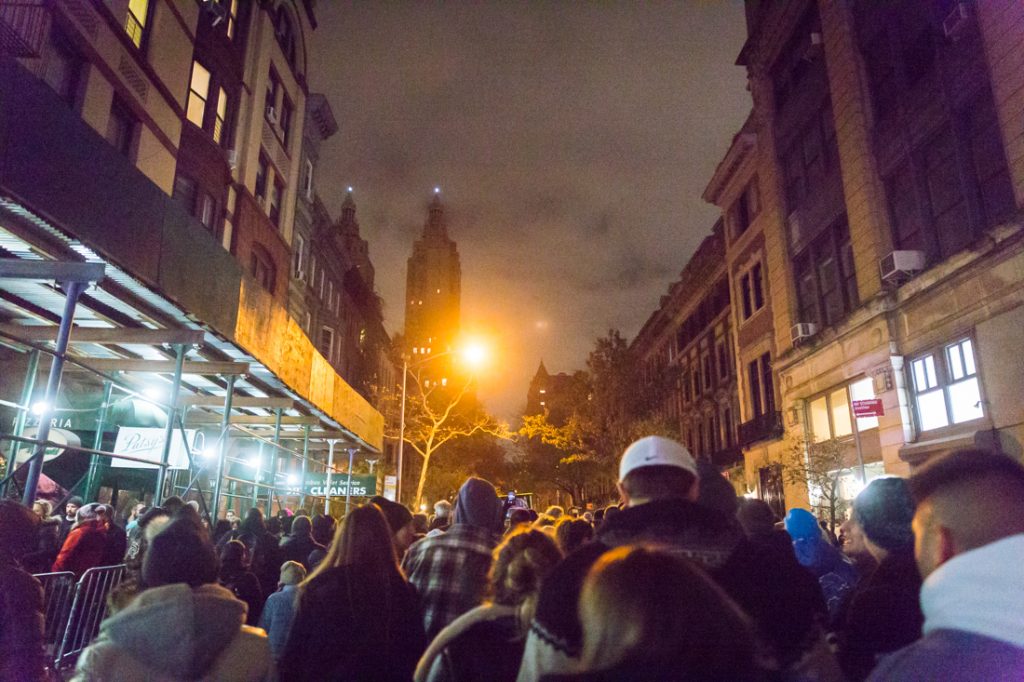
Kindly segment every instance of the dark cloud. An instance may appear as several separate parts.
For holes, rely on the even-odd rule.
[[[336,213],[345,186],[354,185],[364,236],[369,240],[390,331],[402,330],[406,258],[422,225],[432,186],[441,185],[448,208],[451,236],[458,241],[463,265],[463,325],[496,339],[498,360],[481,391],[495,411],[510,417],[525,402],[525,387],[542,357],[553,372],[581,368],[594,340],[613,326],[633,336],[714,222],[716,210],[700,201],[700,193],[749,109],[743,69],[733,65],[745,35],[741,1],[714,2],[584,3],[431,3],[320,2],[310,89],[328,94],[341,131],[325,145],[317,189]]]

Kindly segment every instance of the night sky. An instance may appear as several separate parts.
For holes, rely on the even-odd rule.
[[[699,197],[750,108],[744,69],[733,65],[745,37],[742,1],[601,3],[335,2],[318,2],[319,23],[310,57],[310,90],[327,94],[341,130],[324,144],[316,186],[334,216],[338,214],[345,187],[353,185],[363,237],[368,239],[389,332],[402,330],[406,261],[422,228],[433,187],[441,187],[452,236],[462,254],[462,329],[489,338],[495,358],[481,376],[481,397],[497,415],[512,419],[524,406],[527,385],[542,358],[550,372],[580,370],[595,339],[615,327],[632,339],[716,219],[718,211]]]

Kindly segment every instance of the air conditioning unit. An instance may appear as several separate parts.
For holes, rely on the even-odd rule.
[[[881,279],[886,282],[893,283],[908,279],[925,268],[925,255],[923,251],[909,250],[896,250],[881,259],[879,263]]]
[[[957,2],[948,16],[944,19],[942,24],[944,33],[946,37],[955,40],[970,22],[970,11],[966,2]]]
[[[231,149],[226,152],[226,160],[231,170],[237,170],[238,164],[238,154],[237,150]]]
[[[815,336],[818,331],[816,323],[802,322],[794,325],[791,330],[791,338],[794,345],[798,345],[803,342]]]
[[[266,118],[273,124],[276,125],[278,121],[277,116],[276,109],[272,106],[267,106],[265,114]]]

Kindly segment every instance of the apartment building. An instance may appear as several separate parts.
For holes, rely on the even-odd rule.
[[[1013,348],[1013,330],[1024,322],[1024,235],[1021,218],[1024,190],[1024,6],[1013,1],[957,2],[794,2],[746,2],[749,37],[737,60],[748,69],[754,110],[717,169],[703,197],[721,207],[725,218],[741,400],[745,487],[783,508],[804,504],[807,492],[780,480],[780,462],[794,442],[839,442],[846,450],[846,493],[852,497],[864,480],[883,473],[904,474],[933,455],[963,446],[999,447],[1019,457],[1024,429],[1024,404],[1019,395],[1024,369]]]
[[[0,318],[4,435],[19,437],[47,415],[62,429],[61,410],[73,410],[67,448],[45,467],[65,490],[76,485],[84,466],[79,444],[109,453],[122,429],[177,423],[196,449],[202,436],[218,445],[190,453],[186,467],[197,477],[193,483],[180,471],[158,479],[155,497],[201,486],[204,504],[272,507],[306,502],[304,479],[324,470],[328,443],[373,454],[382,450],[383,418],[340,374],[287,309],[297,197],[303,179],[301,155],[307,96],[306,59],[316,20],[310,0],[246,2],[239,0],[70,0],[0,4],[0,240],[1,249]],[[37,376],[70,313],[74,319],[63,385],[43,417],[25,416],[44,391]],[[106,471],[100,488],[148,494],[141,475]],[[81,295],[62,279],[90,262],[106,272]],[[111,390],[119,407],[149,396],[151,408],[109,411]],[[202,464],[193,456],[204,453],[214,459]]]

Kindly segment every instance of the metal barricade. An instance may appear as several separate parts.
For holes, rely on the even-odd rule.
[[[75,589],[76,582],[74,572],[56,572],[50,573],[34,574],[35,578],[40,581],[44,594],[44,640],[48,653],[52,654],[54,649],[62,638]]]
[[[53,657],[53,669],[58,672],[67,667],[73,665],[81,651],[91,643],[98,633],[99,627],[107,612],[107,594],[123,580],[126,567],[122,565],[91,568],[83,573],[76,586],[72,605],[68,614],[60,643]]]

